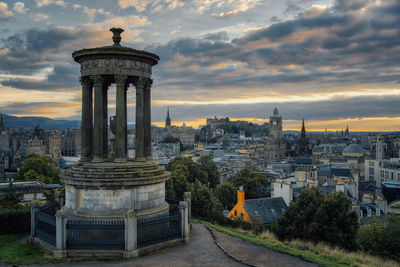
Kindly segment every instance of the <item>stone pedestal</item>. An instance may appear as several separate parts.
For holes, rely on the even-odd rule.
[[[137,211],[138,216],[148,216],[164,214],[168,212],[168,205],[165,201],[165,182],[170,175],[165,170],[152,160],[148,160],[143,162],[129,161],[124,163],[116,162],[104,162],[100,163],[86,162],[82,162],[65,172],[62,180],[66,185],[65,195],[66,193],[65,205],[63,209],[69,216],[80,217],[124,217],[129,210],[133,210]]]

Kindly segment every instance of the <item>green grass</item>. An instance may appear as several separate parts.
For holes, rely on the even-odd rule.
[[[266,232],[257,235],[250,231],[232,228],[218,225],[205,221],[193,218],[193,222],[201,223],[207,226],[212,227],[219,231],[239,238],[250,243],[280,252],[301,258],[306,261],[316,263],[322,266],[377,266],[381,267],[392,266],[399,266],[398,262],[387,260],[358,252],[350,252],[334,247],[329,246],[321,243],[315,244],[298,240],[284,242],[280,241],[270,232]]]
[[[54,263],[59,263],[64,261],[60,259],[51,258],[45,255],[43,251],[36,247],[32,245],[26,243],[22,243],[18,240],[24,235],[18,234],[20,235],[0,235],[0,262],[11,264],[31,264]]]
[[[68,258],[58,259],[50,256],[45,253],[37,247],[27,243],[20,242],[20,238],[28,234],[17,234],[11,235],[0,235],[0,262],[16,265],[37,264],[51,263],[80,262],[107,261],[112,260],[116,260],[116,258],[104,259],[82,258]],[[118,260],[123,260],[122,258],[118,258]]]

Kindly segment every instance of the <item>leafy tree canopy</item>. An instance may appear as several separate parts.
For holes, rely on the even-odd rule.
[[[219,173],[216,165],[212,162],[211,158],[207,157],[202,157],[199,159],[199,163],[194,162],[191,158],[180,157],[176,157],[174,160],[170,161],[168,165],[166,166],[166,170],[172,172],[176,164],[181,164],[187,167],[189,175],[188,175],[187,180],[189,183],[193,183],[197,180],[203,184],[207,184],[208,183],[215,187],[219,180]]]
[[[190,191],[192,192],[192,200],[191,204],[192,212],[196,215],[204,218],[211,219],[215,218],[222,212],[223,208],[221,204],[218,199],[213,196],[212,192],[209,187],[209,184],[203,184],[197,179],[194,184],[193,182],[190,187]]]
[[[12,183],[10,183],[8,188],[0,195],[0,209],[17,209],[20,207],[19,205],[22,195],[23,194],[18,194],[15,189],[15,188]]]
[[[358,227],[358,218],[357,213],[351,210],[351,200],[342,192],[324,196],[318,188],[314,187],[308,190],[303,190],[300,194],[297,202],[292,202],[285,212],[277,221],[273,229],[280,239],[294,239],[296,238],[318,242],[322,241],[330,244],[339,246],[343,248],[352,250],[357,248],[356,238]]]
[[[379,220],[375,218],[367,225],[361,226],[358,232],[358,242],[362,250],[370,254],[393,258],[398,261],[400,260],[400,216],[392,215],[388,217],[387,221]]]
[[[202,156],[198,161],[202,170],[206,172],[208,177],[208,183],[209,181],[211,187],[214,188],[216,187],[219,182],[220,175],[218,169],[217,165],[213,162],[211,157],[209,156]]]
[[[177,197],[179,198],[183,196],[183,193],[188,190],[187,189],[189,185],[188,181],[189,175],[188,167],[185,165],[181,163],[176,163],[178,164],[175,164],[171,172],[171,179],[170,179],[166,182],[166,186],[167,196],[174,198]]]
[[[28,157],[24,161],[20,170],[18,173],[18,178],[25,180],[38,180],[45,183],[49,184],[54,183],[59,183],[59,178],[60,170],[58,167],[58,163],[49,156],[36,155],[32,155]]]
[[[236,187],[243,186],[245,193],[247,199],[263,197],[262,190],[262,186],[268,186],[269,182],[266,176],[261,173],[259,169],[255,166],[246,166],[239,172],[233,176],[229,177],[227,181]]]
[[[180,142],[180,139],[178,138],[176,138],[172,136],[168,136],[164,138],[161,143],[176,143]]]
[[[227,182],[218,185],[215,190],[215,194],[218,199],[221,203],[224,208],[230,210],[233,208],[236,203],[237,193],[235,188],[231,183]]]

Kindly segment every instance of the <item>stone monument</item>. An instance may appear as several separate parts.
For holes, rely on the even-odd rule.
[[[165,182],[170,175],[151,158],[151,111],[150,100],[152,67],[158,63],[159,57],[155,54],[126,47],[120,45],[122,29],[118,28],[112,28],[114,45],[109,46],[79,50],[72,53],[73,59],[81,65],[82,103],[82,155],[80,161],[65,172],[61,179],[65,186],[65,206],[61,209],[67,218],[124,218],[129,210],[135,210],[138,216],[154,216],[168,213],[169,206],[165,201]],[[134,159],[128,159],[127,154],[127,91],[132,84],[136,90],[136,153]],[[113,151],[109,151],[107,99],[107,92],[111,83],[116,83],[116,113],[111,122],[112,130],[115,134],[111,146]]]

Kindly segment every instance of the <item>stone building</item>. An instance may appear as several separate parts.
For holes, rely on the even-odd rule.
[[[195,141],[195,130],[191,127],[184,127],[186,126],[179,127],[173,126],[168,129],[168,135],[169,135],[175,138],[178,138],[182,144],[182,145],[187,146],[193,146]]]
[[[47,153],[47,148],[42,139],[39,139],[36,135],[33,139],[29,139],[25,147],[25,156],[34,155],[32,154],[39,155],[46,155]]]
[[[10,141],[9,134],[6,127],[5,127],[3,119],[3,115],[1,115],[0,122],[0,151],[9,151],[10,149]]]
[[[76,156],[80,155],[80,131],[77,129],[69,129],[69,128],[62,134],[61,145],[61,152],[62,156]]]
[[[368,159],[369,160],[365,160],[365,181],[375,181],[378,188],[382,188],[381,187],[382,182],[400,182],[400,160],[396,159],[386,160],[381,161]]]
[[[55,131],[51,133],[50,133],[48,137],[48,154],[53,158],[57,158],[55,159],[61,158],[62,152],[61,147],[62,139],[61,135],[59,131]]]
[[[22,155],[17,151],[18,152],[8,151],[3,151],[5,152],[0,152],[0,164],[4,165],[4,167],[5,171],[9,171],[14,172],[18,171],[22,164]]]
[[[269,135],[265,138],[264,153],[264,157],[267,161],[272,162],[277,162],[282,160],[285,158],[286,150],[286,143],[282,136],[282,116],[280,116],[276,107],[275,108],[273,114],[270,118]]]

